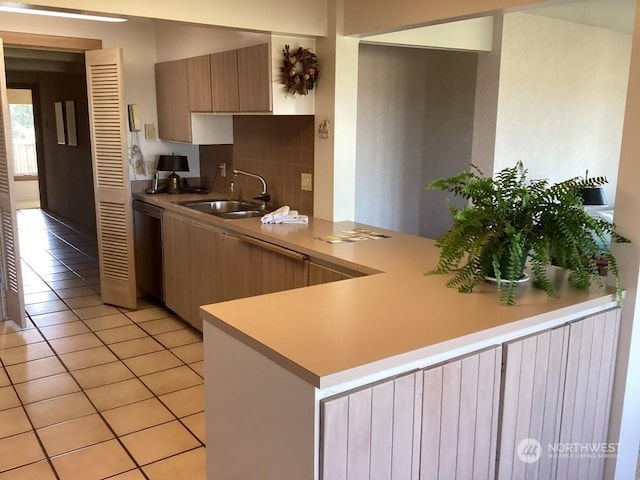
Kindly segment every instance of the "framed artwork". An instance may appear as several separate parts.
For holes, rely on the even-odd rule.
[[[65,119],[66,123],[67,145],[72,146],[78,146],[77,139],[76,119],[75,112],[75,102],[72,100],[68,101],[65,101]]]
[[[58,145],[66,145],[65,126],[64,121],[63,106],[62,102],[55,102],[54,104],[56,124],[57,140]]]

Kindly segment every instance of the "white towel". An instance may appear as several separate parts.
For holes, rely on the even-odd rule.
[[[279,223],[284,224],[308,224],[309,220],[307,215],[295,215],[295,217],[291,216],[289,216],[281,218]]]
[[[277,220],[287,216],[290,214],[290,206],[282,206],[276,210],[263,216],[261,220],[263,224],[278,223]]]

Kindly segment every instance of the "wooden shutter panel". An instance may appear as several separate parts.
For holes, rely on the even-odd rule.
[[[5,308],[3,308],[3,320],[11,319],[22,327],[26,327],[26,321],[23,291],[18,236],[17,218],[13,190],[13,164],[11,132],[9,110],[7,98],[3,44],[0,38],[0,129],[0,191],[0,227],[2,242],[2,266],[1,279]]]
[[[121,49],[86,51],[86,62],[90,118],[97,228],[100,263],[101,291],[103,302],[136,309],[136,290],[130,184],[127,157],[126,130],[126,117],[123,88],[123,61]]]

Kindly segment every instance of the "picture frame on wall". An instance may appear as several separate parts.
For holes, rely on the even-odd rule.
[[[76,119],[75,112],[75,104],[74,100],[64,101],[65,111],[65,116],[66,130],[67,138],[66,138],[68,146],[78,146],[77,139]]]
[[[57,141],[58,145],[66,145],[66,140],[64,119],[63,106],[62,102],[55,102],[54,105],[56,125]]]

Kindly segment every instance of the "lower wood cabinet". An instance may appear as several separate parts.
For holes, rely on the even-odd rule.
[[[341,396],[324,401],[321,410],[322,480],[381,479],[493,479],[495,475],[495,463],[500,383],[501,348],[496,347],[438,366],[405,375]]]
[[[417,371],[327,399],[321,402],[320,447],[321,480],[381,479],[482,479],[599,480],[603,478],[604,459],[602,455],[572,455],[567,450],[576,445],[595,446],[606,444],[619,324],[620,309],[615,309],[436,366]]]
[[[165,211],[163,218],[163,234],[165,293],[165,302],[168,308],[197,328],[202,330],[202,321],[199,315],[199,306],[218,302],[307,286],[307,256],[251,237],[234,234],[192,221]]]
[[[601,452],[570,451],[574,448],[593,448],[606,443],[618,336],[620,309],[615,309],[505,345],[505,375],[498,478],[506,480],[514,478],[599,480],[603,478],[604,458]],[[523,460],[532,460],[540,453],[539,459],[528,462]]]
[[[356,275],[351,275],[323,265],[310,261],[308,268],[308,285],[310,286],[353,278]]]

